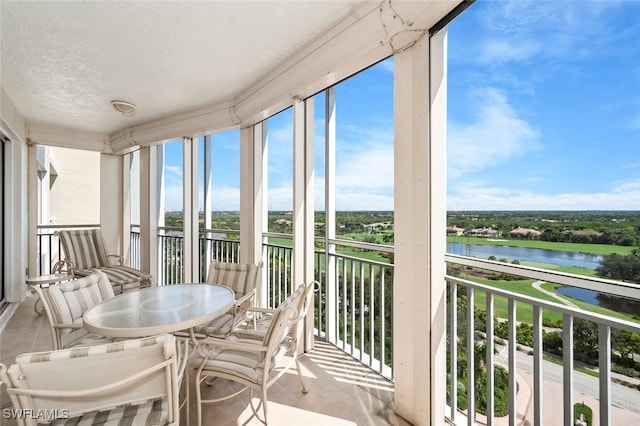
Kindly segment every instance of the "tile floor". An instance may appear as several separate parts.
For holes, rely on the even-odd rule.
[[[268,390],[269,425],[409,425],[393,412],[393,384],[334,347],[321,340],[316,340],[315,349],[301,358],[305,380],[310,393],[303,394],[295,371],[286,374]],[[27,298],[17,309],[0,334],[0,362],[11,365],[16,355],[25,352],[49,350],[51,346],[51,339],[46,316],[36,314],[33,309],[35,298]],[[253,415],[249,402],[249,392],[245,391],[237,397],[222,403],[210,404],[203,406],[203,424],[219,426],[236,425],[262,425]],[[203,386],[203,396],[225,391],[232,383],[221,382],[212,387]],[[191,402],[189,409],[189,425],[196,425],[196,405],[192,379]],[[0,409],[12,406],[3,387],[0,393]],[[0,415],[0,425],[15,425],[15,420],[8,420]],[[186,410],[182,411],[181,424],[186,424]],[[259,401],[254,397],[254,404]]]

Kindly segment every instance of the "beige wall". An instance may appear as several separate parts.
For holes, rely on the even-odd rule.
[[[62,148],[50,148],[51,152],[51,164],[56,170],[58,175],[51,187],[50,196],[50,224],[62,225],[79,224],[100,224],[100,153],[81,150]]]

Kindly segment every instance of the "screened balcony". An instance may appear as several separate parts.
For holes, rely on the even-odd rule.
[[[264,262],[259,303],[275,307],[299,282],[319,281],[314,309],[307,322],[304,365],[314,384],[307,400],[297,401],[286,384],[274,396],[280,423],[307,418],[309,423],[358,424],[485,424],[484,416],[500,412],[493,424],[570,424],[577,402],[587,402],[599,424],[637,423],[637,391],[620,393],[611,368],[611,335],[619,330],[638,333],[637,324],[482,285],[453,272],[467,267],[596,290],[605,294],[640,299],[637,291],[625,285],[446,255],[447,23],[465,10],[469,2],[451,1],[429,2],[328,2],[307,2],[303,11],[293,2],[281,2],[290,15],[268,5],[252,11],[244,3],[238,21],[224,19],[229,10],[191,11],[178,27],[173,3],[154,11],[165,27],[146,17],[148,5],[125,11],[140,19],[123,19],[120,10],[91,11],[78,17],[75,10],[37,10],[27,2],[3,2],[3,27],[17,23],[3,40],[14,42],[2,54],[46,52],[48,37],[39,38],[32,30],[69,18],[70,39],[58,46],[58,53],[89,47],[91,52],[113,52],[91,38],[93,28],[114,28],[114,37],[158,25],[154,32],[119,39],[117,54],[135,53],[129,62],[101,63],[93,73],[74,57],[56,65],[58,80],[49,74],[34,76],[40,85],[17,77],[45,66],[44,62],[3,69],[14,90],[0,90],[3,174],[2,282],[3,327],[1,361],[7,363],[18,352],[49,349],[49,337],[26,292],[25,277],[46,273],[61,253],[52,232],[63,227],[101,227],[111,251],[125,256],[129,265],[151,272],[159,286],[202,281],[208,262],[214,259],[242,262]],[[394,241],[390,245],[345,241],[335,234],[336,192],[336,120],[345,101],[335,89],[363,71],[391,65],[392,147],[380,161],[393,164]],[[84,203],[98,205],[97,218],[52,222],[42,207],[59,173],[40,153],[40,148],[67,148],[94,152],[99,173],[94,197]],[[582,395],[569,338],[562,352],[559,384],[545,377],[552,369],[541,355],[542,322],[548,311],[561,318],[555,329],[568,336],[579,320],[588,320],[597,327],[598,378],[589,395]],[[236,132],[239,227],[213,230],[206,212],[210,212],[211,140],[229,131]],[[291,161],[289,192],[291,232],[270,229],[266,219],[270,197],[277,193],[268,183],[275,128],[273,118],[288,113],[288,146],[283,150]],[[86,113],[92,109],[72,91],[64,99],[71,112],[58,114],[59,101],[47,116],[35,115],[40,102],[61,100],[55,89],[71,87],[92,95],[104,67],[111,90],[99,93],[111,100],[130,90],[149,108],[132,117]],[[183,222],[176,226],[165,224],[167,150],[177,146],[183,176],[180,192]],[[531,370],[522,366],[516,344],[520,310],[532,310]],[[507,336],[482,355],[479,348],[502,329],[491,314],[492,299],[508,306]],[[508,407],[499,407],[493,395],[504,387],[480,373],[506,367]],[[233,425],[247,421],[247,400],[242,400],[225,414],[212,408],[211,415]],[[166,46],[170,61],[158,65],[147,59],[151,46]],[[192,84],[223,68],[223,77],[206,90]],[[351,250],[386,254],[386,260],[372,261],[346,253]],[[325,212],[325,233],[319,237],[314,228],[314,212]],[[482,321],[476,318],[472,302],[484,298],[488,312]],[[262,19],[274,23],[269,39],[259,31]],[[109,25],[82,26],[104,15]],[[315,147],[322,147],[323,164],[315,164]],[[314,179],[321,171],[325,181],[316,188]],[[66,212],[78,210],[79,203],[65,206]],[[451,374],[466,369],[477,375]],[[121,21],[141,24],[122,28]],[[49,81],[63,82],[57,87],[47,87]],[[209,35],[219,27],[228,33]],[[186,39],[186,47],[171,42]],[[137,69],[138,61],[151,68]],[[228,66],[215,62],[226,57]],[[35,44],[19,45],[24,39]]]

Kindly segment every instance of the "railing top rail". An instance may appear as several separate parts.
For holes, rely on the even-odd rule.
[[[390,267],[394,267],[394,264],[390,263],[377,261],[355,256],[348,255],[339,253],[331,253],[328,255],[332,256],[345,259],[364,263],[376,266],[388,268]],[[327,254],[325,250],[316,250],[316,253],[321,253],[326,255]]]
[[[630,321],[619,319],[596,313],[585,311],[578,308],[544,300],[516,293],[452,276],[446,275],[445,279],[450,282],[480,290],[496,295],[502,296],[529,304],[533,306],[537,306],[577,317],[600,324],[607,325],[614,328],[618,328],[637,333],[640,333],[640,323],[634,323]]]
[[[558,271],[554,271],[520,265],[508,264],[503,262],[480,259],[457,255],[445,254],[445,262],[485,269],[528,278],[604,293],[636,300],[640,300],[640,285],[618,281],[567,273]]]
[[[99,228],[101,224],[86,224],[64,225],[58,225],[51,224],[47,225],[37,225],[37,229],[41,230],[44,229],[57,229],[88,228]]]
[[[346,240],[338,239],[329,239],[328,242],[339,246],[350,247],[358,248],[367,250],[383,252],[392,253],[394,252],[394,247],[392,246],[373,243]],[[316,238],[316,241],[324,243],[325,239],[320,237],[321,238]]]

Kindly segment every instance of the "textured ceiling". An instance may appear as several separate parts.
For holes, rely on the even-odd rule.
[[[109,133],[175,113],[217,104],[231,99],[297,50],[351,11],[360,2],[343,0],[337,1],[92,1],[80,2],[58,1],[40,2],[3,0],[0,4],[1,56],[0,83],[27,122],[46,124]],[[133,117],[120,116],[111,108],[110,101],[115,99],[133,102],[138,109]]]

